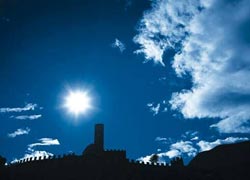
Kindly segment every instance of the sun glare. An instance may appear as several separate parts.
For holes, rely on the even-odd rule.
[[[82,91],[78,90],[76,91],[70,91],[68,95],[67,95],[65,99],[65,103],[64,105],[68,110],[68,111],[76,116],[81,115],[79,114],[84,114],[88,112],[88,110],[90,110],[92,106],[91,105],[91,98],[87,91]]]

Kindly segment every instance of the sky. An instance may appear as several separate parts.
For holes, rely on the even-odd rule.
[[[152,154],[158,154],[160,162],[167,162],[175,156],[182,156],[186,164],[199,152],[209,150],[218,145],[249,140],[250,136],[250,26],[250,0],[179,0],[110,0],[106,1],[80,0],[1,0],[0,5],[0,99],[0,155],[6,157],[9,163],[27,157],[68,154],[73,152],[80,155],[88,144],[93,143],[94,123],[105,123],[105,149],[126,149],[128,159],[136,159],[147,162]],[[77,115],[69,112],[65,105],[65,100],[70,92],[83,91],[87,93],[91,101],[91,107],[85,113]]]

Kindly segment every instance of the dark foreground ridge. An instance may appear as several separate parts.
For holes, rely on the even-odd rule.
[[[170,164],[146,163],[126,159],[126,151],[122,150],[104,150],[104,124],[97,124],[95,127],[95,134],[94,143],[87,146],[82,155],[71,154],[60,156],[40,157],[25,159],[21,160],[15,164],[5,165],[5,160],[0,155],[0,180],[76,180],[231,180],[250,180],[250,141],[235,144],[225,145],[218,146],[212,150],[200,153],[192,160],[188,166],[184,166],[182,158],[174,158]]]

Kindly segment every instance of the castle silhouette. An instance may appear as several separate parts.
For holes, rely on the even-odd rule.
[[[29,180],[53,180],[57,179],[66,180],[168,180],[172,179],[176,180],[201,179],[227,179],[234,176],[228,176],[226,172],[229,168],[237,169],[236,176],[241,178],[239,179],[249,179],[250,175],[250,142],[239,143],[239,145],[229,146],[224,146],[207,154],[201,154],[192,160],[189,166],[184,166],[183,161],[181,157],[177,157],[171,160],[170,164],[160,164],[155,162],[147,163],[127,159],[125,150],[104,150],[104,124],[95,124],[94,140],[94,143],[87,146],[81,155],[69,154],[61,156],[38,157],[19,160],[18,162],[6,166],[0,163],[0,180],[18,180],[22,179]],[[235,154],[235,149],[241,152],[240,158],[236,158],[232,160],[233,162],[227,162],[230,157],[223,160],[223,155],[226,152],[234,156]],[[217,157],[222,157],[221,161],[226,161],[224,162],[219,162],[220,166],[214,168],[214,164],[217,164]]]

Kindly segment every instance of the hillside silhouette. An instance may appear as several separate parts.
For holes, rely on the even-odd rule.
[[[0,156],[0,179],[3,180],[52,180],[56,179],[65,180],[172,180],[204,180],[225,180],[231,179],[250,180],[250,141],[234,144],[218,146],[212,150],[200,153],[185,167],[181,157],[177,157],[171,160],[170,164],[160,164],[153,161],[150,163],[145,163],[127,159],[125,150],[105,150],[104,145],[104,124],[97,124],[95,127],[94,142],[86,147],[81,155],[70,154],[61,156],[40,157],[23,159],[13,164],[5,165],[6,159]]]
[[[243,142],[232,144],[228,144],[220,145],[209,151],[205,151],[200,153],[189,163],[188,167],[191,172],[197,172],[197,176],[213,176],[219,179],[231,180],[236,179],[250,179],[250,141],[245,141],[247,142]]]

